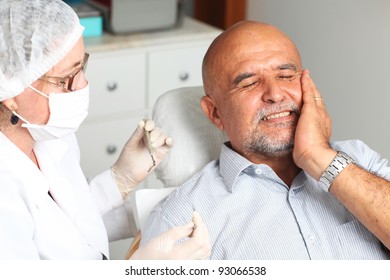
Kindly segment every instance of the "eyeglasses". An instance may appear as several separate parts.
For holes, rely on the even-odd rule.
[[[40,80],[53,85],[67,91],[75,91],[81,80],[83,75],[81,74],[85,73],[89,56],[89,53],[84,53],[84,57],[76,67],[76,71],[73,73],[65,77],[47,76],[45,75],[38,79]]]

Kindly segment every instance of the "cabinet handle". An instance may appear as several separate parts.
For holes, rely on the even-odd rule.
[[[108,82],[107,85],[107,87],[108,91],[112,91],[111,92],[116,90],[117,86],[118,86],[116,82],[110,81],[112,82]]]
[[[183,71],[179,73],[179,78],[181,81],[185,81],[188,80],[189,77],[189,73],[185,71]]]
[[[106,151],[109,155],[110,153],[110,155],[115,153],[117,149],[116,145],[110,144],[108,146],[107,144]]]

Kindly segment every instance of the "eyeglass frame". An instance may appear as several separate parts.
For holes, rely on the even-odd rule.
[[[44,75],[38,79],[42,81],[43,81],[69,92],[75,91],[76,89],[77,88],[72,89],[72,84],[73,86],[74,79],[80,71],[84,71],[82,72],[85,73],[89,56],[89,53],[84,53],[84,58],[80,61],[80,65],[76,66],[78,68],[75,72],[64,77],[54,76],[48,76]],[[49,80],[50,79],[58,79],[60,80],[60,84],[54,82]],[[68,79],[67,85],[69,86],[65,87],[66,83],[65,80]]]

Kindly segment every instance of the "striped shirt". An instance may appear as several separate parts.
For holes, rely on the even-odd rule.
[[[221,151],[220,159],[211,162],[181,186],[170,196],[153,210],[148,221],[141,246],[154,237],[172,227],[188,223],[194,210],[199,212],[209,231],[212,247],[211,259],[252,259],[281,260],[296,259],[301,260],[318,259],[390,259],[390,252],[337,200],[329,193],[320,188],[317,181],[302,171],[295,178],[289,188],[274,172],[269,166],[262,164],[254,164],[232,150],[224,144]],[[359,140],[332,143],[334,148],[345,152],[353,158],[358,165],[389,180],[390,170],[387,160],[381,159],[379,155]]]

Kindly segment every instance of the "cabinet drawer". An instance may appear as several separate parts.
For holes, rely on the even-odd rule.
[[[145,71],[146,55],[142,53],[131,54],[122,52],[112,52],[108,53],[96,53],[91,55],[86,75],[89,80],[91,93],[90,98],[89,117],[92,117],[139,110],[144,110],[146,102],[145,93],[145,83],[146,85]]]
[[[162,93],[175,88],[199,85],[202,85],[201,70],[202,59],[207,49],[208,44],[203,45],[205,46],[191,47],[173,50],[155,51],[149,53],[148,65],[149,73],[148,87],[149,91],[147,104],[148,108],[152,108],[156,100]]]
[[[132,117],[123,119],[106,121],[102,121],[98,123],[87,123],[81,125],[77,134],[81,155],[81,166],[86,176],[89,177],[107,169],[116,161],[124,145],[133,133],[142,117]]]

